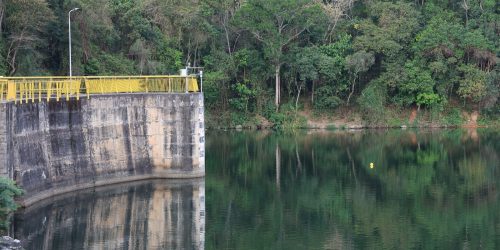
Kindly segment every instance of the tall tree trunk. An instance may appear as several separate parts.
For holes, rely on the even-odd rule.
[[[2,34],[2,26],[3,20],[5,9],[4,3],[3,0],[0,0],[0,37]]]
[[[298,108],[298,104],[301,92],[302,86],[303,85],[299,85],[297,88],[297,94],[295,104],[295,115],[297,115]]]
[[[223,28],[224,28],[226,41],[228,48],[227,50],[230,56],[232,56],[231,44],[229,36],[229,32],[227,28],[228,17],[228,13],[226,12],[224,15],[222,24]]]
[[[311,105],[314,106],[314,97],[315,85],[317,80],[313,80],[312,83],[311,99]]]
[[[465,25],[467,28],[468,22],[468,11],[466,8],[465,13],[466,20]]]
[[[353,94],[354,94],[356,81],[356,76],[353,81],[351,91],[348,96],[347,101],[347,106],[349,106],[350,99]]]
[[[463,0],[462,7],[465,11],[465,19],[466,17],[465,23],[466,28],[468,24],[468,11],[470,8],[468,4],[467,0]]]
[[[279,63],[275,65],[275,99],[276,111],[278,111],[280,102],[280,72],[281,66]]]
[[[9,73],[10,76],[14,75],[17,69],[16,68],[16,60],[18,49],[19,46],[17,46],[15,45],[15,41],[12,41],[10,45],[8,51],[7,49],[7,54],[6,58],[10,68]],[[21,36],[22,38],[22,33]]]

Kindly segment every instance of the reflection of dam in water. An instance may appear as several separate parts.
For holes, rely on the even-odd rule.
[[[111,186],[107,186],[65,195],[56,199],[43,201],[20,211],[16,215],[11,229],[15,237],[21,240],[25,249],[152,249],[204,249],[205,233],[205,190],[203,178],[192,180],[161,180],[145,181]]]

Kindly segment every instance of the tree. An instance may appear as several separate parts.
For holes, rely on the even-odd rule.
[[[422,68],[414,61],[410,61],[405,64],[404,71],[404,79],[396,86],[397,92],[395,96],[396,103],[403,106],[408,106],[416,103],[419,107],[423,104],[426,105],[430,105],[439,100],[435,98],[434,93],[435,81],[433,80],[429,71]]]
[[[208,10],[206,14],[207,18],[210,22],[214,24],[214,29],[220,29],[220,33],[223,37],[225,50],[231,57],[234,51],[241,34],[233,24],[234,19],[237,13],[241,7],[243,0],[206,0],[202,3],[206,5]]]
[[[261,46],[267,59],[274,66],[275,86],[275,104],[277,110],[281,101],[281,68],[283,64],[284,53],[291,47],[295,45],[294,43],[304,35],[310,27],[316,23],[321,10],[317,4],[304,0],[250,0],[243,5],[238,14],[238,18],[240,21],[240,26],[248,31],[257,41]]]
[[[317,62],[316,61],[318,70],[320,83],[324,85],[321,92],[325,94],[329,92],[329,88],[335,95],[335,97],[325,97],[331,101],[333,100],[336,104],[336,106],[341,103],[340,97],[346,95],[345,93],[349,87],[348,73],[345,66],[346,64],[346,58],[349,53],[351,53],[352,46],[351,35],[342,35],[334,42],[320,46],[319,49],[320,55]],[[315,81],[313,81],[311,95],[312,104],[318,107],[315,103],[314,99],[315,89]],[[323,104],[318,106],[324,106]]]
[[[460,85],[457,92],[461,98],[468,99],[477,102],[481,100],[485,96],[486,92],[486,73],[478,69],[474,66],[470,65],[463,65],[458,69],[462,72],[463,76],[460,81]]]
[[[288,63],[290,67],[290,79],[289,83],[293,83],[296,91],[295,106],[295,111],[299,110],[298,109],[298,103],[302,89],[303,89],[307,81],[316,81],[319,77],[318,66],[318,62],[321,61],[321,55],[319,49],[316,47],[307,47],[293,52],[294,54],[291,59]]]
[[[171,1],[155,0],[148,0],[144,1],[139,1],[139,5],[138,10],[148,18],[149,26],[157,28],[161,31],[157,34],[162,34],[164,39],[168,40],[176,49],[183,51],[186,66],[189,62],[193,66],[198,66],[201,60],[201,50],[206,44],[209,38],[209,34],[206,30],[210,28],[205,19],[203,5],[197,0],[175,0]]]
[[[353,8],[354,2],[357,0],[315,0],[320,3],[322,7],[328,18],[328,25],[327,29],[324,33],[324,40],[330,42],[331,42],[333,37],[333,33],[338,24],[341,19],[345,18],[349,18],[348,12]]]
[[[9,69],[9,75],[15,74],[18,69],[20,52],[27,52],[22,56],[31,57],[38,55],[37,46],[41,46],[44,42],[42,35],[46,31],[46,27],[49,21],[53,19],[53,13],[45,0],[5,0],[6,11],[8,14],[5,18],[5,24],[7,36],[7,51],[6,56]],[[29,63],[34,63],[34,60],[29,60]],[[24,65],[28,67],[33,65]]]
[[[351,90],[347,99],[347,105],[349,105],[350,98],[354,94],[356,81],[361,73],[368,71],[375,61],[374,54],[370,52],[363,51],[359,51],[354,54],[347,56],[346,61],[346,67],[352,75],[351,84]]]
[[[496,59],[493,52],[494,45],[484,36],[480,30],[474,30],[468,29],[461,25],[453,13],[444,11],[433,16],[425,28],[417,34],[413,48],[421,65],[429,69],[436,84],[436,89],[441,98],[446,98],[447,94],[451,94],[453,86],[459,85],[457,92],[458,96],[462,98],[478,101],[485,95],[486,83],[486,78],[484,72],[479,69],[489,71],[494,67]],[[471,64],[476,63],[477,68]]]
[[[361,34],[354,39],[354,49],[361,50],[372,51],[378,56],[384,56],[386,61],[393,61],[400,58],[406,59],[408,52],[408,44],[414,40],[414,35],[420,26],[418,20],[419,14],[413,5],[407,3],[399,2],[394,3],[390,2],[374,1],[369,7],[369,17],[356,24],[354,28]]]

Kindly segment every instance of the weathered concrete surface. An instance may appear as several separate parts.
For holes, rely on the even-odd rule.
[[[8,144],[10,135],[11,134],[7,133],[9,125],[9,121],[8,121],[7,117],[9,117],[8,112],[9,108],[5,105],[0,105],[0,167],[1,165],[0,171],[0,175],[6,177],[11,177],[11,174],[9,172],[10,169],[7,167],[9,164]]]
[[[204,176],[204,128],[203,97],[201,93],[179,94],[130,94],[93,96],[89,99],[22,104],[0,103],[0,174],[11,177],[27,192],[23,200],[24,205],[61,193],[83,188],[120,182],[149,178],[188,178]]]
[[[20,210],[14,215],[12,235],[21,240],[23,246],[26,250],[73,249],[204,249],[205,235],[205,187],[203,178],[184,180],[161,180],[145,181],[107,186],[75,193],[70,193],[37,203],[25,209]]]

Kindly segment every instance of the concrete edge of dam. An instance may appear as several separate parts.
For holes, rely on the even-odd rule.
[[[105,180],[94,183],[81,184],[55,189],[43,191],[35,194],[29,197],[22,197],[16,200],[21,207],[28,207],[53,198],[57,198],[66,194],[78,191],[115,185],[124,183],[144,181],[147,180],[162,180],[174,182],[183,179],[183,180],[190,179],[194,180],[203,178],[206,174],[203,172],[196,173],[192,173],[188,175],[184,174],[174,175],[170,174],[166,174],[133,176],[116,179]]]
[[[41,200],[65,193],[94,187],[147,179],[158,179],[197,178],[205,176],[205,135],[203,93],[134,93],[133,94],[97,95],[87,98],[64,100],[58,102],[0,103],[0,175],[13,179],[27,193],[18,200],[24,206],[29,206]]]

